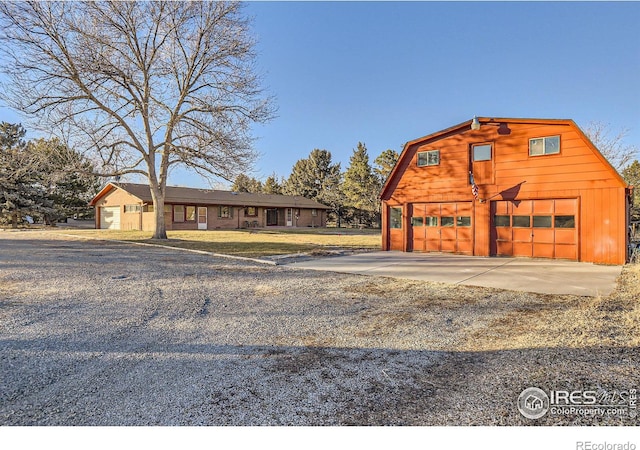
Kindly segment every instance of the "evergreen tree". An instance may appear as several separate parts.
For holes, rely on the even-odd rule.
[[[237,192],[258,193],[262,192],[262,183],[254,177],[250,177],[244,174],[239,174],[235,179],[231,189],[233,192]]]
[[[314,149],[307,159],[302,159],[296,162],[289,177],[285,182],[283,188],[284,193],[290,195],[298,195],[315,200],[332,208],[331,212],[337,215],[338,225],[340,222],[340,211],[342,204],[342,193],[340,189],[341,177],[341,169],[339,163],[333,164],[331,159],[332,157],[330,152],[326,150]]]
[[[379,201],[378,197],[380,185],[369,162],[369,158],[366,146],[362,143],[358,143],[357,148],[353,150],[353,153],[350,159],[350,164],[344,175],[344,180],[342,184],[342,189],[345,200],[345,206],[353,208],[355,217],[356,215],[359,225],[371,226],[373,222],[377,221],[379,209]]]
[[[266,194],[282,194],[282,188],[281,184],[278,180],[278,176],[274,173],[266,179],[262,187],[262,192]]]
[[[92,174],[93,166],[83,157],[55,139],[24,142],[25,130],[19,125],[3,123],[0,126],[0,220],[11,223],[16,228],[23,216],[27,215],[44,218],[46,223],[52,223],[71,214],[86,215],[92,214],[92,209],[86,205],[99,189],[99,179]]]
[[[375,166],[374,171],[379,180],[380,185],[383,186],[391,172],[396,163],[399,158],[399,154],[395,151],[391,149],[389,149],[382,152],[374,161]]]
[[[3,222],[10,222],[15,229],[23,215],[43,210],[43,207],[48,206],[44,200],[45,195],[37,176],[40,164],[35,155],[29,152],[27,143],[23,141],[26,131],[22,126],[1,122],[0,127],[0,217]]]

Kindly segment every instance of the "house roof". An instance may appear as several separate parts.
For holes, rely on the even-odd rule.
[[[473,119],[464,122],[428,135],[407,142],[404,146],[399,158],[388,177],[380,193],[380,198],[385,199],[393,188],[398,179],[406,167],[404,163],[407,158],[411,158],[413,155],[410,149],[417,145],[422,145],[457,134],[470,130]],[[494,124],[506,123],[511,124],[561,125],[569,126],[573,128],[581,135],[585,142],[602,162],[610,169],[614,177],[626,186],[627,184],[622,177],[611,164],[600,152],[573,120],[569,119],[510,118],[502,118],[476,117],[481,124],[489,123]]]
[[[331,209],[329,207],[307,198],[300,196],[236,192],[171,186],[166,186],[165,203],[170,204],[186,204],[270,207],[287,207],[321,209]],[[94,206],[98,200],[106,195],[114,189],[121,189],[125,191],[146,203],[152,203],[150,187],[144,184],[128,183],[116,183],[110,182],[90,201],[89,205]]]

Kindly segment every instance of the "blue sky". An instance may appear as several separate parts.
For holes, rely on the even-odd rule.
[[[372,160],[385,149],[401,150],[404,143],[477,116],[571,118],[584,127],[591,121],[608,122],[613,130],[631,129],[626,142],[640,147],[640,3],[631,2],[249,2],[245,12],[253,18],[253,30],[258,42],[257,69],[263,74],[264,84],[277,99],[278,118],[255,128],[255,148],[261,155],[252,174],[261,179],[273,173],[287,177],[294,163],[316,148],[329,150],[344,170],[357,143],[365,142]],[[170,183],[194,186],[209,186],[205,179],[177,170],[171,174]],[[0,120],[7,120],[7,110],[0,108]]]

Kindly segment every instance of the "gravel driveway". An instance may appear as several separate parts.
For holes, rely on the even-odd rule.
[[[550,417],[532,420],[519,415],[516,400],[525,387],[627,389],[638,386],[639,344],[638,272],[625,268],[620,288],[607,298],[556,296],[301,270],[222,259],[175,250],[96,241],[77,240],[39,232],[0,232],[0,425],[425,425],[638,424],[627,417]]]

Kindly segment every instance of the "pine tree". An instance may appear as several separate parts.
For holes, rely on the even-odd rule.
[[[359,225],[371,226],[372,222],[376,221],[379,210],[379,184],[377,179],[369,162],[369,158],[366,146],[362,143],[358,143],[357,148],[353,150],[353,153],[350,159],[350,164],[344,175],[344,180],[342,184],[342,189],[345,199],[345,206],[349,207],[354,209],[354,214],[358,219]]]
[[[266,179],[262,187],[262,193],[269,194],[282,194],[282,188],[281,184],[278,180],[278,176],[274,173]]]
[[[391,172],[396,163],[399,158],[399,154],[395,150],[389,149],[382,152],[374,161],[375,166],[374,171],[379,180],[381,186],[383,186]]]
[[[235,179],[231,189],[233,192],[237,192],[258,193],[262,192],[262,183],[254,177],[250,177],[244,174],[239,174]]]
[[[10,222],[15,229],[23,216],[38,210],[38,206],[43,203],[44,193],[34,174],[38,172],[39,166],[37,159],[28,149],[28,145],[23,139],[26,133],[22,126],[4,122],[0,124],[0,217],[3,222]]]
[[[296,162],[288,179],[284,182],[283,189],[284,193],[290,195],[298,195],[315,200],[332,208],[331,212],[337,216],[338,225],[340,223],[340,211],[342,204],[342,193],[340,189],[341,177],[341,169],[339,163],[333,164],[331,159],[332,157],[330,151],[324,150],[314,149],[307,159],[302,159]]]
[[[16,228],[22,217],[28,215],[42,218],[49,224],[73,214],[90,215],[94,211],[86,205],[99,189],[99,179],[93,175],[93,166],[82,156],[55,139],[49,140],[42,139],[26,142],[22,139],[26,132],[20,125],[7,124],[3,122],[0,126],[0,220],[11,223]]]

